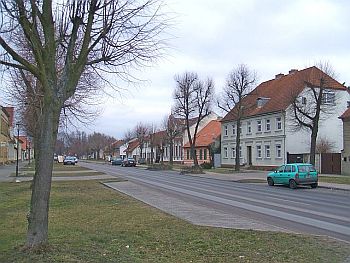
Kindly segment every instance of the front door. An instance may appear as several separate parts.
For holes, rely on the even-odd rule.
[[[250,167],[252,164],[252,146],[247,146],[247,163]]]

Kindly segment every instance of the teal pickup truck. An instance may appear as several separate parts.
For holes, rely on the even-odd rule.
[[[290,188],[295,189],[299,185],[310,185],[312,189],[318,187],[318,173],[312,164],[304,163],[294,163],[292,164],[286,164],[279,167],[273,172],[269,173],[267,176],[267,182],[269,186],[274,186],[272,185],[278,184],[289,185]]]

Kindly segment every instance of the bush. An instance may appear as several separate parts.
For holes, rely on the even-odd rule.
[[[151,170],[172,170],[172,166],[168,164],[164,164],[163,162],[163,164],[159,163],[158,165],[158,163],[156,164],[148,165],[148,168],[146,169]]]
[[[210,163],[205,162],[200,165],[202,169],[211,169],[212,168],[212,164]]]

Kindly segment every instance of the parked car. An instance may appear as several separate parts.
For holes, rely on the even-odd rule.
[[[75,165],[76,163],[76,157],[70,156],[66,156],[64,159],[63,164],[66,165]]]
[[[122,166],[127,167],[136,166],[136,161],[132,158],[127,158],[123,160],[122,165]]]
[[[318,187],[318,173],[312,164],[304,163],[295,163],[283,165],[279,167],[273,172],[269,173],[267,176],[267,182],[270,187],[276,184],[280,184],[289,185],[290,188],[295,189],[299,185],[310,185],[312,189]]]
[[[111,164],[114,165],[122,165],[123,161],[122,158],[112,158],[111,160]]]
[[[78,163],[78,158],[74,156],[73,158],[75,159],[75,163]]]

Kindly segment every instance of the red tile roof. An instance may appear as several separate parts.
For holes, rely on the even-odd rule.
[[[350,120],[350,107],[348,108],[347,109],[339,118],[343,120]]]
[[[127,149],[126,148],[124,152],[129,153],[130,153],[139,146],[139,142],[138,139],[136,139],[130,142],[129,143]]]
[[[286,110],[291,103],[291,97],[296,94],[298,94],[304,89],[305,85],[312,86],[320,86],[320,80],[322,76],[328,89],[346,90],[346,87],[335,80],[316,67],[314,66],[300,71],[295,71],[287,75],[283,75],[276,79],[270,80],[262,83],[253,90],[249,95],[244,98],[243,103],[245,106],[244,118],[245,117]],[[236,119],[235,108],[222,119],[222,122],[230,121]],[[262,106],[258,107],[256,102],[258,98],[268,98],[268,101]]]
[[[212,120],[201,130],[198,133],[196,137],[196,142],[195,146],[198,147],[205,147],[210,145],[211,144],[220,136],[221,132],[221,125],[220,121],[216,120]],[[187,143],[183,146],[186,148],[190,147],[190,143]]]
[[[124,143],[124,141],[122,140],[117,140],[111,144],[111,147],[116,147],[117,148],[123,145]]]

